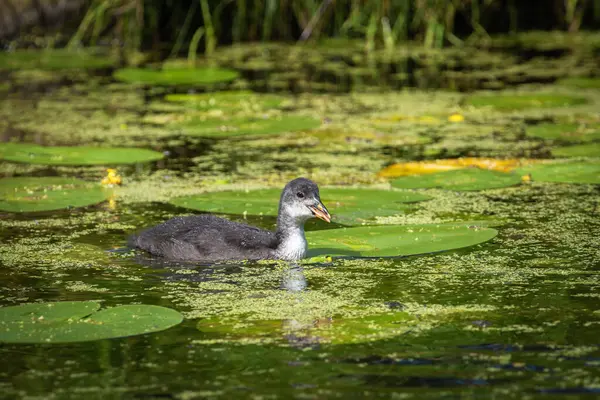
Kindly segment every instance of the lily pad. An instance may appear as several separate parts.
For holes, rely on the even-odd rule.
[[[558,140],[568,142],[586,142],[600,139],[600,126],[587,127],[579,124],[540,124],[528,128],[526,133],[530,136],[553,140]]]
[[[461,224],[433,224],[429,225],[397,225],[365,226],[307,232],[308,249],[308,257],[333,256],[376,257],[405,256],[430,253],[466,247],[485,242],[495,237],[498,233],[495,229]]]
[[[135,148],[110,148],[79,146],[60,147],[60,146],[51,147],[25,143],[0,143],[0,158],[9,161],[33,164],[54,165],[101,165],[130,164],[146,162],[162,159],[164,155],[158,152],[147,149]]]
[[[96,69],[109,68],[115,64],[115,59],[90,50],[45,49],[43,50],[21,50],[6,52],[0,52],[0,70],[21,70],[32,69],[51,70],[84,69]]]
[[[187,134],[196,136],[211,137],[223,137],[255,135],[269,135],[295,131],[310,130],[317,128],[321,125],[321,120],[312,117],[304,116],[283,115],[285,116],[274,116],[266,118],[236,118],[228,120],[216,119],[204,119],[196,118],[177,124]]]
[[[183,318],[179,312],[168,308],[150,305],[125,305],[98,311],[100,303],[92,301],[83,302],[66,302],[25,304],[17,306],[0,308],[0,342],[11,343],[69,343],[132,336],[165,330],[182,322]]]
[[[518,170],[522,174],[530,174],[533,181],[565,183],[590,184],[600,184],[600,162],[589,162],[585,163],[567,163],[545,164],[541,164],[525,168]]]
[[[520,184],[521,178],[518,174],[501,172],[476,168],[461,169],[423,175],[404,176],[396,179],[391,182],[393,187],[404,189],[435,188],[440,188],[461,191],[473,191],[508,187]]]
[[[331,214],[333,222],[352,225],[359,224],[372,220],[376,216],[389,216],[402,213],[410,206],[408,204],[430,199],[430,197],[417,193],[405,191],[398,191],[362,189],[324,188],[321,191],[321,198]],[[223,192],[207,193],[200,195],[176,198],[171,201],[173,205],[214,213],[242,214],[276,216],[278,211],[278,205],[281,189],[266,189],[247,192]]]
[[[219,68],[172,69],[158,70],[135,68],[126,68],[115,71],[114,78],[118,80],[130,83],[167,86],[176,85],[203,85],[224,82],[228,82],[236,79],[240,75],[237,71]]]
[[[560,157],[600,157],[600,143],[587,143],[589,144],[584,144],[572,146],[568,146],[560,147],[552,149],[552,155]]]
[[[227,92],[222,92],[195,94],[169,94],[164,99],[170,102],[180,103],[191,108],[203,110],[215,109],[232,110],[247,108],[257,108],[264,109],[275,108],[281,105],[283,98],[279,96],[258,94],[249,91]]]
[[[505,111],[516,110],[527,108],[546,108],[570,106],[587,103],[587,99],[583,97],[554,94],[529,94],[501,95],[497,94],[491,95],[475,95],[468,98],[465,102],[469,105],[477,107],[492,107],[496,109]]]
[[[55,210],[73,207],[82,207],[106,201],[107,193],[100,185],[75,179],[56,177],[19,177],[17,178],[6,178],[0,179],[0,210],[11,212],[34,212]]]
[[[387,178],[414,175],[421,175],[458,169],[473,167],[504,172],[508,172],[522,165],[535,162],[537,160],[525,159],[503,159],[470,157],[464,157],[455,159],[444,159],[429,161],[406,162],[393,164],[381,170],[378,174],[378,176]]]
[[[557,83],[561,85],[579,88],[586,89],[586,88],[595,89],[600,89],[600,78],[596,78],[574,77],[565,78],[558,81]]]

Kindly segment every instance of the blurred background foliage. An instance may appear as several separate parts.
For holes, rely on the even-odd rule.
[[[412,40],[427,48],[438,48],[449,45],[460,45],[466,40],[498,33],[514,33],[527,30],[561,30],[575,32],[584,29],[591,29],[600,25],[600,0],[379,0],[375,1],[361,0],[0,0],[0,37],[5,45],[26,32],[37,34],[61,34],[61,40],[71,46],[107,44],[118,46],[126,50],[155,50],[166,55],[202,51],[209,54],[219,45],[249,41],[294,41],[335,37],[363,39],[367,48],[392,47],[401,42]]]

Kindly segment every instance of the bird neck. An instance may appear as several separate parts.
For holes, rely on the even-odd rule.
[[[307,243],[304,230],[304,220],[300,221],[295,219],[280,215],[278,218],[276,234],[279,242],[276,252],[278,257],[285,260],[297,260],[305,257],[307,249]]]

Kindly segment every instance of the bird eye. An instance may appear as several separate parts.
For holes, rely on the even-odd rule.
[[[297,197],[300,198],[304,198],[304,194],[301,192],[297,192]]]

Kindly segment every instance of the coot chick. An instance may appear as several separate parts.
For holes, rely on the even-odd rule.
[[[330,222],[331,216],[320,199],[318,186],[309,179],[297,178],[288,183],[283,190],[279,203],[276,232],[265,230],[244,224],[237,223],[210,215],[175,217],[161,224],[143,231],[139,234],[130,238],[129,244],[155,255],[174,261],[210,261],[276,259],[287,260],[300,260],[306,255],[307,245],[303,226],[307,220],[314,217]]]

